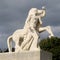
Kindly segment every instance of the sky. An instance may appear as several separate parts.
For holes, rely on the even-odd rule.
[[[52,29],[52,33],[53,32],[55,36],[60,37],[60,0],[0,0],[0,48],[5,49],[3,48],[7,48],[7,39],[9,35],[10,37],[11,33],[12,35],[15,30],[23,28],[25,20],[26,20],[28,13],[31,8],[36,8],[41,9],[42,6],[45,6],[46,8],[46,16],[42,19],[43,23],[43,26],[47,26],[50,25]],[[40,34],[40,38],[42,39],[48,37],[48,32],[44,32]]]

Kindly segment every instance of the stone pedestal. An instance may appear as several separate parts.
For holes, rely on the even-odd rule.
[[[0,53],[0,60],[52,60],[52,54],[48,52],[40,50],[41,51],[26,51],[18,53]]]

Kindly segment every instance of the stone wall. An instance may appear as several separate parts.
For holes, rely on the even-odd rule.
[[[38,51],[26,51],[18,53],[0,53],[0,60],[52,60],[52,54],[42,50]]]

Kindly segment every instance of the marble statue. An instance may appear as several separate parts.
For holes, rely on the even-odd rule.
[[[45,7],[41,7],[43,8],[40,10],[36,8],[31,8],[28,14],[28,16],[25,22],[24,28],[23,29],[19,29],[15,31],[12,35],[8,37],[7,42],[8,48],[10,53],[11,52],[12,52],[11,48],[12,50],[12,47],[10,43],[12,42],[12,39],[15,43],[15,52],[21,51],[19,52],[27,50],[28,51],[33,51],[31,50],[35,51],[33,50],[39,50],[37,46],[37,44],[39,37],[39,33],[44,32],[42,31],[47,31],[49,33],[49,37],[50,39],[52,35],[53,37],[54,35],[51,30],[51,27],[49,26],[44,27],[40,26],[42,25],[42,18],[45,16],[46,12]],[[21,41],[22,40],[22,42],[19,43],[19,41]],[[21,38],[22,38],[22,39],[21,39]]]

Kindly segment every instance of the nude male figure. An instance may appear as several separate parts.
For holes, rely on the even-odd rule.
[[[34,39],[33,40],[35,40],[32,42],[32,46],[30,47],[30,50],[33,48],[33,50],[36,50],[37,49],[37,41],[39,37],[38,35],[39,35],[38,31],[36,30],[37,29],[37,24],[40,24],[41,25],[42,24],[42,21],[41,22],[40,15],[38,15],[38,10],[36,8],[34,8],[34,12],[33,11],[29,18],[28,18],[28,20],[25,21],[29,24],[30,33],[28,33],[26,40],[23,41],[23,43],[22,43],[21,48],[26,49],[26,48],[23,47],[27,44],[28,45],[28,41],[31,40],[31,38],[33,36]],[[31,14],[31,11],[30,11]],[[31,35],[33,35],[31,36]],[[41,12],[40,12],[41,13]],[[33,46],[34,45],[34,46]]]

